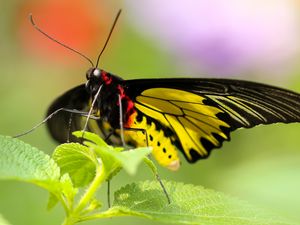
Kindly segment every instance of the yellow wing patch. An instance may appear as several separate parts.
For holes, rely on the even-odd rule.
[[[154,98],[173,101],[180,101],[187,100],[191,103],[202,103],[203,100],[205,100],[205,98],[201,96],[184,91],[176,89],[166,88],[151,88],[153,89],[148,89],[142,92],[142,96],[148,96]],[[185,99],[185,97],[187,97],[190,99]]]
[[[222,109],[210,105],[206,105],[204,101],[206,98],[202,96],[186,91],[169,88],[153,88],[143,91],[140,95],[136,97],[135,107],[143,113],[148,116],[159,122],[164,126],[172,130],[176,134],[177,138],[181,144],[183,152],[189,161],[195,161],[195,152],[197,153],[197,157],[204,158],[209,154],[209,150],[202,140],[204,139],[216,147],[220,147],[221,143],[220,139],[216,138],[216,135],[224,139],[228,139],[227,135],[223,130],[223,128],[230,128],[229,124],[218,117],[218,113],[225,113]]]
[[[152,154],[159,164],[169,169],[174,171],[179,169],[180,165],[180,161],[177,150],[176,146],[172,142],[172,137],[167,137],[162,129],[158,129],[157,125],[153,122],[147,124],[147,118],[143,115],[141,121],[137,121],[136,116],[137,118],[137,113],[133,113],[132,118],[133,122],[130,128],[133,130],[124,130],[125,138],[126,143],[129,141],[135,145],[140,147],[150,145],[153,149]]]

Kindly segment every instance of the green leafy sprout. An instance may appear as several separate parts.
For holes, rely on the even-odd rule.
[[[112,206],[107,209],[103,209],[101,200],[96,198],[96,193],[106,181],[111,180],[122,169],[131,175],[136,175],[139,164],[146,163],[156,177],[157,169],[148,156],[151,152],[151,148],[145,147],[128,150],[123,148],[108,145],[96,134],[78,131],[73,133],[78,138],[84,138],[83,143],[67,143],[58,146],[51,157],[36,148],[17,139],[0,135],[0,180],[17,180],[34,184],[49,191],[48,209],[52,209],[58,203],[62,204],[66,215],[62,225],[72,225],[84,221],[121,216],[136,216],[167,223],[213,225],[288,225],[295,224],[275,215],[256,208],[247,203],[225,195],[221,193],[198,186],[190,185],[168,181],[162,181],[170,198],[170,203],[168,203],[166,196],[157,180],[147,181],[129,184],[115,192]],[[0,224],[9,224],[0,214]]]

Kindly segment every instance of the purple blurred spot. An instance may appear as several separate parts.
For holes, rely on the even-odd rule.
[[[185,64],[190,68],[191,72],[219,75],[237,74],[258,73],[269,73],[274,74],[279,71],[282,72],[282,68],[290,68],[297,55],[299,55],[300,25],[300,20],[295,1],[289,0],[274,0],[270,1],[248,0],[239,1],[235,0],[220,1],[216,0],[185,0],[184,2],[180,0],[167,1],[151,0],[136,1],[124,0],[132,22],[147,36],[157,41],[165,49],[177,58],[180,62]]]

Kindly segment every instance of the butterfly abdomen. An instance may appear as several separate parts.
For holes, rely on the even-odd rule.
[[[172,132],[169,132],[156,122],[152,120],[138,111],[134,112],[129,119],[131,121],[130,126],[125,132],[125,137],[127,142],[129,142],[138,147],[147,146],[153,147],[152,154],[159,164],[171,170],[175,170],[179,169],[180,161],[177,153],[178,151],[175,141],[175,137]]]

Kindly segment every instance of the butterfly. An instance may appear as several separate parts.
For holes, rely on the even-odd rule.
[[[169,79],[145,79],[125,80],[117,76],[98,68],[90,68],[87,73],[87,82],[68,91],[53,102],[48,111],[48,115],[61,108],[74,109],[81,111],[88,111],[93,100],[95,101],[93,115],[98,115],[101,119],[88,121],[88,129],[106,138],[113,131],[113,135],[108,138],[109,143],[120,144],[120,110],[123,123],[125,141],[129,144],[135,146],[143,146],[147,144],[153,148],[152,154],[159,164],[171,170],[177,170],[180,166],[178,151],[182,152],[188,162],[193,163],[198,160],[207,158],[213,149],[221,148],[223,141],[230,141],[230,132],[240,128],[250,128],[260,124],[300,122],[300,94],[280,88],[264,84],[247,81],[228,79],[183,78]],[[69,124],[70,116],[69,112],[62,112],[46,122],[50,132],[58,142],[66,142],[69,132],[83,129],[86,118],[81,115],[74,115],[71,124]],[[100,90],[99,95],[95,93]]]
[[[250,128],[260,124],[285,123],[300,122],[300,94],[284,89],[264,84],[247,81],[228,79],[182,78],[170,79],[145,79],[125,80],[118,76],[98,68],[99,59],[105,48],[111,35],[121,11],[119,11],[102,50],[98,57],[96,67],[86,56],[54,39],[38,27],[30,16],[31,24],[45,36],[88,60],[92,66],[86,73],[87,82],[68,91],[54,101],[48,109],[46,123],[52,137],[59,142],[78,141],[69,134],[73,131],[80,130],[88,130],[98,134],[106,139],[108,143],[117,145],[126,144],[138,147],[147,145],[153,148],[152,154],[159,164],[171,170],[177,170],[180,166],[178,151],[182,152],[188,162],[193,163],[201,159],[208,158],[212,150],[221,147],[223,142],[230,140],[230,133],[239,128]]]

